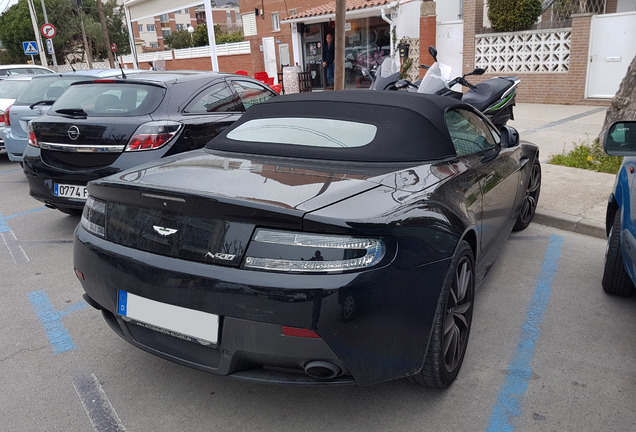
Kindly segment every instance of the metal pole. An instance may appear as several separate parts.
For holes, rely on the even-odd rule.
[[[35,34],[36,42],[38,49],[42,66],[48,67],[46,56],[44,52],[42,41],[40,36],[40,32],[37,21],[37,17],[34,6],[32,0],[27,0],[28,5]],[[32,59],[33,62],[33,56]]]
[[[129,42],[133,59],[133,69],[139,69],[139,66],[137,52],[131,18],[129,8],[124,5],[124,10],[129,36]]]
[[[56,58],[55,50],[52,41],[51,40],[52,56],[52,60],[54,65],[54,69],[57,73],[58,69],[58,66]],[[45,5],[44,0],[41,0],[41,2],[43,13],[45,24],[49,23],[48,19]]]
[[[219,71],[219,68],[214,29],[214,24],[210,0],[204,0],[205,7],[206,23],[210,48],[212,71]]]

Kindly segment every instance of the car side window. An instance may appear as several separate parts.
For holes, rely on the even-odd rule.
[[[244,110],[240,99],[225,82],[210,87],[197,95],[184,111],[187,113],[200,114],[215,112],[235,112]]]
[[[471,111],[463,109],[454,109],[446,112],[445,117],[447,127],[457,154],[459,156],[477,153],[495,147],[499,141],[494,137],[496,136],[491,129],[483,119]]]
[[[265,102],[274,96],[273,92],[266,89],[258,84],[246,81],[231,81],[242,102],[246,110],[254,105]]]

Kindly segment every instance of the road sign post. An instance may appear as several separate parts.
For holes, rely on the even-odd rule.
[[[56,37],[57,31],[55,26],[49,23],[44,23],[40,29],[42,34],[46,39],[47,51],[52,57],[54,68],[57,72],[57,63],[52,38]]]

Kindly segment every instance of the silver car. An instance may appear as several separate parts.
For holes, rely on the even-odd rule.
[[[31,80],[32,75],[16,75],[0,80],[0,150],[4,149],[4,141],[2,137],[2,131],[5,127],[4,116],[6,109],[13,104],[18,95],[24,90]]]
[[[64,92],[73,82],[86,81],[122,75],[121,69],[93,69],[57,74],[50,74],[33,77],[30,83],[7,110],[4,117],[6,125],[1,133],[3,137],[8,156],[11,161],[22,162],[23,154],[28,142],[27,125],[30,121],[46,113],[50,107]],[[140,72],[136,71],[125,71],[126,74]]]

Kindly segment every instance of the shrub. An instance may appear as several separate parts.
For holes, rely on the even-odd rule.
[[[542,4],[541,0],[488,0],[488,17],[494,31],[507,32],[524,30],[528,28],[536,22],[542,11]]]

